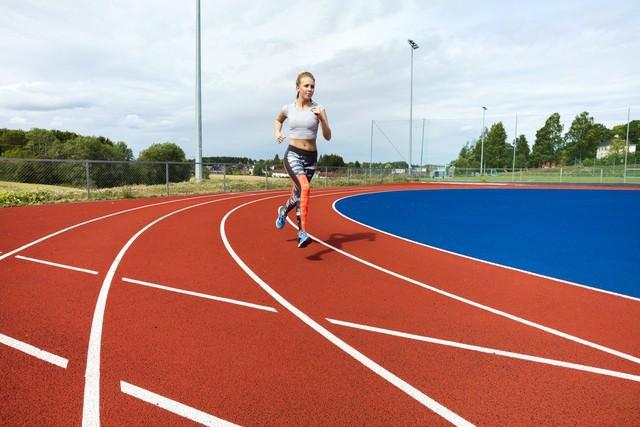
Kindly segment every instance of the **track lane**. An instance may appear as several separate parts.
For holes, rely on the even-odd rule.
[[[440,424],[441,419],[413,402],[379,379],[361,376],[362,370],[277,305],[278,314],[264,313],[163,291],[116,283],[111,292],[105,319],[103,354],[103,416],[111,420],[139,419],[128,411],[131,398],[118,392],[122,374],[129,381],[229,421],[243,424],[268,423],[337,424],[364,423],[372,419],[401,425]],[[195,208],[158,223],[139,238],[125,257],[118,277],[146,275],[147,280],[172,283],[180,288],[271,304],[273,300],[251,281],[221,249],[219,239],[213,240],[207,231],[211,225],[218,227],[223,214],[232,207],[229,202]],[[145,417],[162,422],[164,414],[154,408],[155,414],[145,411]],[[146,255],[153,250],[153,258]]]
[[[61,411],[72,411],[60,417],[76,420],[82,406],[82,385],[91,317],[102,279],[114,255],[138,224],[178,206],[193,203],[189,198],[172,200],[154,200],[151,206],[143,201],[131,205],[126,202],[124,211],[117,206],[108,206],[106,215],[113,215],[102,219],[104,212],[90,210],[95,216],[87,219],[84,204],[80,206],[83,213],[77,217],[71,213],[76,205],[66,205],[69,216],[90,222],[75,227],[67,220],[61,221],[57,218],[51,218],[52,225],[64,222],[64,227],[73,227],[66,231],[47,228],[46,232],[59,233],[17,252],[18,253],[83,267],[91,266],[101,273],[96,276],[19,259],[9,253],[4,254],[0,266],[0,332],[68,358],[69,365],[60,381],[60,374],[49,374],[50,370],[36,366],[33,376],[42,371],[47,383],[48,396],[36,405],[51,409],[59,406]],[[18,406],[3,405],[1,414],[16,420],[33,418],[38,411],[34,411],[28,400],[7,399]],[[28,382],[20,383],[20,376],[26,373],[14,372],[13,366],[3,365],[3,374],[9,379],[2,391],[28,395]],[[23,209],[11,210],[10,218],[19,219]],[[226,197],[225,195],[198,196],[196,200]],[[67,396],[66,404],[59,405],[57,396]],[[34,242],[23,238],[18,242],[29,245]],[[30,233],[25,233],[31,238],[43,239]],[[69,387],[69,381],[73,383],[74,387]],[[91,206],[94,210],[98,204]]]
[[[0,239],[1,245],[0,249],[2,257],[15,249],[47,235],[87,221],[92,221],[106,215],[117,215],[121,212],[125,213],[131,210],[143,209],[161,204],[169,204],[183,200],[199,197],[207,197],[207,195],[194,195],[192,196],[177,196],[156,198],[102,201],[93,201],[74,203],[39,205],[5,208],[0,209]]]
[[[345,232],[376,233],[376,244],[367,245],[347,243],[346,250],[359,257],[396,272],[463,297],[568,333],[636,356],[640,356],[640,342],[629,337],[640,336],[640,304],[635,301],[534,276],[446,253],[389,236],[352,222],[333,212],[331,223],[320,223],[314,232],[321,238],[330,242]],[[319,198],[316,207],[323,217],[329,217],[333,209],[331,205],[336,198]],[[380,250],[381,246],[393,250]]]
[[[261,419],[278,420],[283,422],[294,420],[304,423],[315,420],[319,423],[329,423],[324,413],[318,414],[316,405],[310,404],[299,405],[300,396],[317,397],[311,402],[320,402],[336,409],[336,421],[353,420],[353,414],[348,413],[349,407],[336,399],[347,399],[359,390],[358,387],[347,389],[335,384],[330,390],[336,390],[336,395],[308,388],[307,383],[313,383],[315,377],[309,374],[306,369],[315,369],[322,373],[327,371],[329,365],[315,359],[322,356],[326,350],[322,344],[317,351],[315,341],[307,339],[308,331],[292,318],[285,322],[279,320],[280,314],[275,315],[279,322],[266,321],[270,325],[263,328],[263,317],[245,314],[239,315],[236,307],[222,307],[211,317],[212,304],[218,308],[217,303],[194,300],[191,296],[166,294],[161,291],[145,289],[126,283],[121,280],[128,273],[138,279],[152,279],[164,284],[184,287],[206,293],[213,293],[219,290],[221,295],[226,296],[231,293],[238,297],[247,297],[251,302],[262,301],[269,304],[274,303],[260,291],[255,291],[255,286],[245,279],[244,285],[234,286],[234,274],[229,273],[224,280],[210,280],[216,275],[228,272],[227,268],[218,265],[218,258],[209,263],[208,254],[218,254],[219,248],[214,248],[208,245],[210,236],[206,235],[208,229],[206,220],[201,220],[202,228],[194,226],[194,234],[179,234],[180,226],[164,232],[164,240],[162,235],[140,246],[146,248],[139,253],[152,254],[153,262],[148,260],[149,256],[131,257],[132,263],[116,276],[115,292],[110,297],[109,307],[113,304],[118,307],[114,312],[107,310],[106,330],[117,329],[120,325],[123,329],[114,333],[113,341],[105,336],[105,371],[105,381],[107,385],[103,391],[110,397],[105,400],[104,419],[129,424],[136,420],[140,423],[156,420],[163,423],[181,423],[185,420],[123,394],[119,389],[120,381],[124,380],[157,391],[155,385],[160,384],[160,390],[168,396],[173,396],[179,399],[184,397],[200,409],[208,409],[212,414],[223,416],[216,411],[222,406],[224,413],[238,420],[237,412],[246,411],[246,406],[259,399],[261,388],[254,394],[247,395],[246,390],[250,390],[257,381],[264,388],[264,392],[268,397],[265,404],[257,406],[251,413],[239,418],[241,423],[251,423],[250,420]],[[363,347],[367,347],[367,354],[375,355],[376,360],[383,360],[385,364],[411,375],[412,370],[404,367],[412,366],[402,357],[406,352],[401,352],[398,360],[394,361],[394,350],[406,346],[396,347],[395,338],[388,343],[373,337],[365,338],[365,334],[355,331],[349,332],[326,322],[325,326],[331,329],[334,333],[347,337],[349,342],[364,341]],[[190,242],[189,236],[195,236],[204,229],[202,242],[195,246],[202,248],[178,256],[186,260],[187,268],[170,271],[169,266],[177,264],[178,259],[174,257],[158,255],[168,252],[184,245],[184,241]],[[383,408],[376,408],[374,412],[362,414],[358,420],[364,423],[371,420],[370,415],[377,415],[379,420],[387,420],[395,425],[398,414],[394,409],[403,408],[406,402],[394,394],[392,404]],[[195,319],[203,319],[202,330],[207,344],[218,340],[231,342],[230,349],[220,349],[218,344],[203,348],[203,342],[185,336],[194,325]],[[260,255],[253,255],[262,257],[264,264],[275,259],[270,268],[275,268],[282,264],[280,257],[286,252],[266,251],[265,248],[272,248],[270,239],[253,241],[254,249],[258,245],[262,251]],[[400,411],[409,415],[402,419],[408,424],[425,423],[433,424],[441,421],[440,417],[425,418],[424,410]],[[276,365],[277,361],[288,361],[289,369],[286,374],[293,373],[293,377],[309,379],[309,382],[295,383],[292,387],[290,378],[285,379],[278,375],[269,375],[259,371],[272,369],[279,374],[283,372],[282,368]],[[333,236],[335,240],[347,246],[358,242],[372,244],[377,240],[369,241],[368,231],[345,236]],[[266,347],[269,360],[267,365],[260,365],[264,362],[254,355],[249,362],[243,361],[238,362],[238,354],[255,351],[259,355]],[[123,308],[134,309],[142,307],[140,314],[143,319],[149,318],[149,322],[134,320],[119,311]],[[181,353],[199,355],[190,361],[203,361],[203,366],[193,367],[193,363],[176,359],[176,351]],[[45,407],[49,407],[50,399],[30,413],[22,414],[30,420],[38,420],[37,414],[46,414]],[[636,408],[633,404],[624,399],[619,399],[620,407],[627,405],[621,412],[623,416]],[[265,229],[272,229],[275,209],[267,209]],[[224,371],[224,367],[237,365],[246,371],[242,378],[243,371],[239,372],[239,377]],[[336,254],[316,248],[315,257],[319,260],[330,258]],[[193,274],[194,279],[183,281],[185,275],[191,276],[194,267],[199,264],[211,267],[198,271],[203,275]],[[487,408],[480,408],[469,412],[477,419],[487,418]],[[287,250],[295,247],[293,231],[289,230],[288,235],[285,239],[287,245],[292,247],[282,248]],[[65,420],[73,419],[73,410],[77,411],[77,403],[75,399],[66,402],[71,416]],[[579,386],[581,390],[587,390],[580,395],[586,398],[597,399],[591,392],[591,388]],[[260,343],[247,344],[246,336],[260,335]],[[426,375],[424,390],[433,385],[434,377]],[[320,213],[317,202],[313,200],[312,218],[318,219],[315,213]],[[353,366],[351,370],[343,368],[347,378],[356,378],[350,374],[360,369]],[[370,396],[361,398],[365,402],[370,401],[372,405],[379,405],[379,401]],[[174,235],[173,245],[163,244],[167,234]],[[362,387],[370,387],[368,381],[357,378],[357,386]],[[297,337],[300,332],[300,339],[296,338],[293,346],[289,335],[285,334],[292,327],[292,336]],[[502,406],[514,405],[518,407],[516,398],[505,401]],[[295,406],[290,412],[283,412],[280,408],[288,406],[282,402]],[[131,372],[131,378],[115,378],[120,376],[119,372]],[[615,398],[617,392],[613,389],[607,389],[606,395]],[[243,334],[236,337],[226,337],[231,332],[243,331]],[[455,389],[450,397],[454,401],[461,396]],[[416,373],[420,371],[423,358],[416,362]],[[251,228],[242,227],[241,234],[250,234]],[[241,390],[239,397],[227,390]],[[603,417],[602,420],[624,420],[625,418],[609,418]],[[496,392],[493,401],[499,402],[500,393]],[[325,300],[317,295],[311,299],[322,302]],[[321,222],[313,222],[311,227],[322,226]],[[246,327],[246,315],[250,320],[251,327]],[[565,380],[574,385],[582,383],[574,383],[572,377]],[[141,359],[123,357],[124,352],[126,356],[135,355]],[[212,359],[211,354],[220,354],[220,358]],[[438,377],[434,380],[445,382],[445,377]],[[164,376],[168,367],[170,375],[168,379]],[[488,375],[486,382],[491,383],[493,377]],[[492,370],[505,369],[503,364]],[[452,361],[452,369],[457,369],[457,365]],[[226,387],[211,389],[220,384]],[[356,311],[368,314],[365,310],[357,309]],[[523,374],[520,378],[529,378],[528,374]],[[24,388],[17,387],[20,392],[26,392]],[[103,233],[110,232],[105,225]],[[290,390],[290,395],[285,397],[286,390]],[[123,267],[130,258],[125,257]],[[146,341],[150,333],[153,340]],[[276,384],[275,388],[269,388],[269,384]],[[277,327],[272,328],[271,323],[277,323]],[[158,291],[163,295],[152,296]],[[281,238],[284,232],[280,232],[277,238]],[[172,322],[171,318],[178,318],[177,322]],[[59,419],[64,420],[66,416],[60,415]],[[308,360],[309,354],[313,355],[312,360]],[[471,364],[478,360],[471,358]],[[255,371],[249,371],[249,364]],[[473,376],[469,381],[475,384]],[[32,375],[27,370],[24,375]],[[342,320],[355,320],[350,317]],[[271,347],[281,350],[275,352]],[[194,331],[201,330],[199,325]],[[425,350],[415,349],[418,353]],[[146,233],[139,241],[147,237]],[[262,313],[270,317],[271,313]],[[44,369],[40,365],[36,370]],[[254,376],[245,374],[254,372]],[[6,413],[0,410],[0,416]],[[365,298],[372,296],[365,293]],[[503,387],[508,393],[508,386]],[[555,377],[550,383],[554,385]],[[502,412],[497,411],[498,418]],[[157,346],[149,345],[150,341]],[[425,357],[431,356],[428,351]],[[388,351],[376,353],[384,349]],[[194,377],[197,381],[189,381]],[[259,373],[256,380],[255,372]],[[310,288],[309,292],[317,290]],[[417,414],[412,419],[411,414]],[[272,414],[271,418],[264,417]],[[114,319],[109,320],[113,314]],[[366,344],[370,341],[376,343]],[[374,385],[373,392],[377,390]],[[6,260],[12,262],[18,260]],[[331,355],[327,360],[331,361]]]
[[[308,311],[315,319],[330,312],[333,318],[364,323],[371,319],[388,320],[388,324],[380,322],[380,326],[414,326],[411,332],[431,330],[440,338],[443,331],[449,334],[457,335],[458,339],[481,339],[482,343],[493,342],[495,347],[513,351],[516,347],[537,354],[586,363],[593,363],[597,366],[638,372],[637,365],[593,350],[525,327],[506,320],[497,319],[476,309],[461,308],[449,301],[439,301],[437,296],[426,296],[424,290],[415,291],[405,284],[394,284],[392,280],[340,260],[341,256],[313,244],[304,251],[299,250],[284,236],[280,241],[272,240],[265,242],[279,256],[266,262],[252,255],[250,241],[238,238],[238,252],[267,283],[279,283],[278,290],[295,304]],[[360,229],[353,232],[336,233],[333,237],[340,245],[375,245],[379,236]],[[288,260],[287,267],[292,277],[309,277],[303,286],[287,283],[271,272],[278,259]],[[236,223],[249,224],[252,217],[256,229],[269,227],[269,220],[256,220],[254,208],[252,212],[237,211],[237,217],[232,218]],[[538,381],[534,378],[530,392],[534,396],[542,396],[545,392],[545,381]],[[312,234],[330,216],[319,213],[321,220],[310,218]],[[497,374],[484,380],[484,387],[495,381],[504,383],[509,377]],[[463,365],[463,360],[478,360],[477,355],[459,354],[455,359]],[[572,374],[582,387],[592,381],[588,377]],[[597,388],[588,387],[590,398],[597,399],[599,395]],[[489,408],[508,418],[508,403],[503,409]],[[266,207],[259,210],[270,213],[276,205],[264,202]],[[638,389],[633,385],[625,384],[623,388],[633,394]],[[406,261],[392,249],[389,253],[398,260]],[[434,396],[448,396],[447,390],[439,390]],[[517,369],[528,370],[528,366],[522,367],[522,363],[514,365]],[[319,212],[314,198],[312,212]],[[245,227],[244,232],[251,235],[251,230]],[[351,313],[351,318],[339,317]],[[578,407],[584,402],[575,400]],[[483,415],[493,417],[489,411]],[[433,375],[443,375],[437,371]],[[430,395],[430,389],[424,389]]]
[[[69,371],[74,369],[73,359],[66,370],[1,344],[0,345],[0,408],[0,425],[6,426],[29,425],[78,425],[82,419],[78,409],[81,405],[82,384]],[[36,339],[29,344],[37,344]]]

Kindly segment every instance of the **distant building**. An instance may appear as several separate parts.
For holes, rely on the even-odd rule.
[[[601,159],[607,157],[609,154],[611,145],[615,140],[619,140],[619,136],[615,135],[611,140],[601,142],[598,146],[596,154],[596,159]],[[636,153],[636,144],[629,144],[629,154]],[[624,147],[623,152],[624,154]]]
[[[541,166],[543,168],[555,168],[557,167],[557,163],[555,160],[552,160],[548,161],[544,161]]]

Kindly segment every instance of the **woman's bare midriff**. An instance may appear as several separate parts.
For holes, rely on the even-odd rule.
[[[315,140],[293,139],[289,139],[288,143],[290,145],[303,150],[310,151],[317,151],[316,141]]]

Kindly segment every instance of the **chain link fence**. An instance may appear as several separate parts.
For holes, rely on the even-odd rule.
[[[255,191],[291,188],[291,182],[284,171],[266,171],[254,177],[252,166],[241,164],[202,164],[204,180],[195,180],[195,164],[191,162],[132,162],[110,161],[22,159],[0,157],[0,206],[8,206],[57,201],[128,198],[223,192]],[[319,167],[313,181],[314,187],[324,187],[424,181],[513,182],[546,183],[593,183],[640,184],[640,168],[606,167],[581,167],[534,169],[488,169],[481,175],[479,169],[468,169],[431,165],[412,169]]]

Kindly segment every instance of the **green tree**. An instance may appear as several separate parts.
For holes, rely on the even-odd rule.
[[[28,141],[25,148],[33,152],[35,156],[44,158],[51,149],[61,143],[54,133],[50,130],[34,128],[24,134],[26,135]]]
[[[638,144],[640,149],[640,120],[633,120],[629,122],[629,144]],[[612,135],[618,135],[618,137],[626,142],[627,132],[627,123],[616,125],[612,127]]]
[[[168,142],[163,143],[156,143],[141,151],[138,157],[138,160],[145,161],[160,161],[165,162],[169,161],[174,162],[186,162],[186,157],[184,151],[179,146],[174,143]]]
[[[138,161],[157,162],[186,162],[186,157],[184,152],[176,143],[167,142],[153,144],[144,150],[141,151],[138,157]],[[148,164],[146,165],[140,165],[141,170],[140,174],[146,177],[148,183],[157,184],[165,182],[166,178],[165,166],[160,164]],[[169,165],[169,178],[170,182],[178,182],[187,180],[191,174],[191,166],[187,164],[184,165],[178,164]],[[205,170],[202,176],[208,176]]]
[[[473,168],[478,169],[480,164],[480,160],[479,153],[476,159],[475,152],[475,146],[477,142],[473,144],[468,141],[461,149],[457,159],[452,162],[452,165],[458,168]]]
[[[554,113],[546,120],[545,125],[536,132],[536,139],[533,145],[530,157],[530,166],[536,167],[540,167],[546,162],[558,162],[559,158],[559,151],[562,146],[564,141],[562,136],[563,126],[560,121],[560,117],[559,113]]]
[[[520,135],[516,140],[516,149],[515,168],[522,168],[527,166],[529,162],[530,150],[527,140],[525,135]]]
[[[318,167],[344,167],[345,163],[342,157],[338,155],[334,154],[328,154],[324,155],[321,155],[318,161]]]
[[[511,163],[511,159],[512,147],[506,143],[507,136],[505,129],[501,121],[492,125],[489,131],[486,135],[484,143],[484,160],[485,168],[489,168],[510,167]]]
[[[24,131],[20,130],[0,129],[0,155],[7,157],[12,157],[4,153],[11,150],[17,150],[17,152],[23,153],[24,149],[27,144],[28,140]],[[19,156],[22,157],[33,157],[31,156]]]
[[[580,163],[584,160],[595,157],[598,145],[602,142],[611,139],[613,135],[611,131],[603,125],[598,123],[594,123],[594,118],[589,116],[588,112],[583,112],[575,117],[570,128],[565,135],[565,144],[561,151],[560,156],[562,163],[567,164]]]

